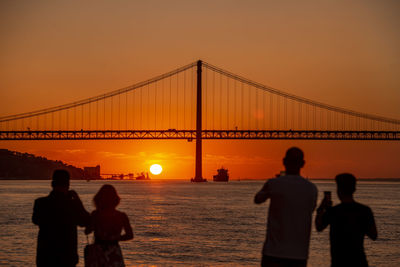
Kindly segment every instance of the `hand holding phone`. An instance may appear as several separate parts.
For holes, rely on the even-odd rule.
[[[324,191],[324,197],[323,202],[325,207],[330,207],[332,206],[331,191]]]

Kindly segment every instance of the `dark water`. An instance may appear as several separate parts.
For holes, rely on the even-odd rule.
[[[122,199],[119,209],[127,213],[134,228],[135,240],[121,243],[127,266],[259,266],[262,245],[265,237],[267,204],[253,205],[253,196],[262,187],[263,181],[243,181],[239,182],[194,184],[184,181],[112,181],[119,193]],[[33,201],[38,197],[46,195],[49,191],[49,181],[0,181],[0,266],[33,266],[35,261],[37,227],[31,223],[31,217]],[[370,266],[400,266],[400,183],[380,183],[360,182],[355,196],[358,201],[368,205],[373,209],[378,226],[379,240],[374,242],[366,239],[365,245]],[[328,231],[319,234],[313,229],[310,251],[309,266],[329,266],[330,258],[329,254]],[[71,187],[78,192],[88,210],[94,209],[90,200],[104,182],[100,181],[85,182],[81,181],[73,181]],[[317,182],[320,199],[324,190],[333,191],[333,200],[336,204],[335,184],[330,182]],[[79,234],[79,254],[82,256],[86,239],[81,228]],[[83,266],[82,258],[78,266]]]

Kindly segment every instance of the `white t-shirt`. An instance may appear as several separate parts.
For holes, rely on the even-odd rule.
[[[303,260],[308,258],[309,245],[312,221],[312,213],[316,205],[318,191],[316,186],[311,182],[298,175],[287,175],[268,180],[264,190],[271,200],[268,214],[267,229],[267,235],[262,254],[274,257]]]

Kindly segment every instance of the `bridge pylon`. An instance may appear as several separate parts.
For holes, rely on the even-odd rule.
[[[197,104],[196,115],[196,154],[195,173],[195,177],[190,181],[195,182],[206,182],[207,180],[202,177],[202,61],[198,59],[197,64],[197,101],[196,106]]]

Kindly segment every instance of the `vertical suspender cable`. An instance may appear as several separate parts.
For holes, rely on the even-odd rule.
[[[226,128],[228,131],[229,127],[229,121],[230,105],[229,106],[230,99],[230,94],[229,81],[229,77],[226,77],[227,83],[227,128]]]
[[[357,116],[357,123],[356,130],[358,130],[359,132],[360,128],[360,118],[361,117]]]
[[[305,117],[305,121],[306,119],[305,124],[305,130],[308,130],[309,128],[308,124],[308,120],[309,110],[308,111],[309,105],[306,105],[305,108],[305,114],[306,112]]]
[[[139,125],[139,129],[143,130],[144,129],[142,121],[143,121],[143,91],[144,86],[143,86],[141,87],[140,88],[140,116]]]
[[[118,94],[118,130],[121,130],[121,94]]]
[[[299,111],[298,115],[299,123],[299,130],[302,130],[302,104],[301,102],[297,103],[299,104]]]
[[[282,126],[286,129],[284,130],[287,130],[287,98],[285,97],[283,97],[283,114],[284,126]]]
[[[255,107],[255,124],[256,130],[260,129],[258,127],[258,121],[259,121],[258,117],[259,113],[258,115],[259,112],[258,107],[259,91],[256,87],[255,89],[255,93],[256,91],[255,98],[255,102],[256,100]]]
[[[277,128],[278,130],[282,129],[279,127],[281,127],[280,114],[281,110],[280,109],[280,105],[281,97],[277,95],[277,119],[276,117],[277,121]]]
[[[236,131],[237,128],[237,83],[236,79],[232,82],[234,82],[234,127]]]
[[[212,121],[213,125],[212,123],[213,127],[212,125],[213,130],[215,130],[215,100],[216,96],[215,75],[215,71],[213,71],[213,89],[212,106],[212,117],[213,123]]]
[[[147,86],[147,104],[146,111],[147,109],[146,115],[147,113],[146,119],[146,123],[148,131],[150,128],[150,83],[148,83]]]
[[[264,131],[266,128],[266,115],[265,104],[266,92],[264,91],[262,91],[262,122],[263,120],[262,127]]]
[[[132,118],[131,116],[132,122],[132,130],[136,129],[135,128],[135,118],[136,120],[135,115],[136,115],[135,112],[136,101],[135,100],[135,95],[137,91],[136,89],[132,91]]]
[[[186,89],[186,69],[184,72],[183,93],[183,129],[186,129],[186,91],[185,93]]]
[[[63,112],[59,111],[58,110],[59,118],[59,130],[62,130],[62,119],[61,115],[63,115],[61,113]],[[83,115],[83,110],[82,113]],[[82,128],[83,130],[83,125]]]
[[[161,84],[161,129],[165,128],[164,125],[164,115],[165,117],[164,112],[165,114],[164,109],[164,94],[165,96],[164,92],[165,88],[164,83],[165,85],[165,79],[162,79]]]
[[[179,129],[179,111],[178,107],[179,101],[179,73],[177,73],[176,76],[176,86],[177,84],[176,93],[176,118],[177,120],[176,124],[176,128]]]
[[[320,123],[320,130],[325,130],[323,121],[324,113],[323,115],[324,109],[320,108],[319,107]]]
[[[192,129],[195,129],[196,125],[194,124],[193,113],[194,108],[193,105],[194,102],[193,93],[195,86],[195,82],[194,78],[196,74],[196,70],[195,67],[192,67],[191,70],[191,82],[190,99],[190,124]]]
[[[172,116],[171,112],[172,106],[172,80],[171,82],[172,77],[170,75],[169,80],[169,126],[167,127],[172,128],[171,125],[171,120]]]
[[[125,101],[126,99],[125,104],[125,130],[128,130],[128,92],[125,92]]]
[[[242,81],[241,84],[241,129],[243,130],[245,129],[244,118],[244,85]]]
[[[291,100],[291,129],[294,129],[295,127],[295,108],[296,102],[293,100]]]
[[[313,105],[313,130],[316,130],[316,107],[317,106]]]
[[[331,112],[330,110],[329,110],[327,110],[327,116],[328,130],[331,130],[332,128]]]
[[[337,112],[331,111],[331,130],[337,130],[336,119]],[[354,123],[354,117],[351,117]],[[351,130],[354,130],[353,126],[352,128],[351,126]]]
[[[110,99],[110,111],[111,109],[110,114],[110,129],[113,130],[113,95]]]
[[[157,82],[155,82],[154,87],[155,85],[155,90],[154,103],[155,107],[154,110],[155,113],[154,118],[155,116],[154,120],[155,124],[154,130],[158,129],[157,128]]]
[[[270,115],[269,113],[270,117],[270,130],[273,130],[273,96],[275,96],[271,93],[269,94],[270,96]]]
[[[251,85],[247,84],[248,101],[248,128],[250,131],[251,127],[251,93],[250,86]]]
[[[78,106],[75,106],[74,109],[74,130],[77,130],[76,120],[77,114],[76,110],[78,109]]]
[[[204,116],[202,117],[204,121],[203,126],[203,128],[208,129],[207,126],[207,105],[208,103],[207,98],[208,84],[208,80],[207,75],[208,69],[206,68],[204,68],[204,79],[203,86],[205,83],[205,87],[204,85],[202,91],[203,95],[203,99],[202,104],[203,104]]]
[[[88,104],[89,109],[88,118],[88,130],[92,129],[91,128],[90,126],[91,122],[91,103]]]
[[[99,116],[98,112],[99,114],[99,100],[97,100],[96,103],[96,130],[99,130],[98,122]]]
[[[222,109],[223,111],[222,106],[222,74],[219,74],[220,82],[220,86],[219,90],[220,100],[219,98],[220,102],[219,109],[220,113],[219,111],[220,117],[220,123],[219,127],[221,131],[223,127],[222,124],[223,126],[222,119]]]

